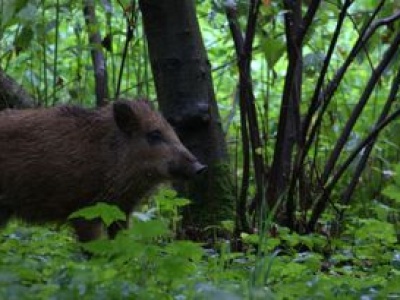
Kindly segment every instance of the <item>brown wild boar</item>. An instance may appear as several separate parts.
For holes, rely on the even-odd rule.
[[[37,223],[66,221],[72,212],[100,201],[116,205],[124,212],[129,215],[145,194],[158,184],[169,179],[190,177],[201,172],[206,168],[184,147],[167,121],[144,100],[136,101],[119,100],[98,110],[90,110],[78,107],[67,106],[45,109],[0,112],[0,226],[5,224],[11,216],[15,216],[24,220]],[[87,241],[97,238],[101,232],[101,223],[97,221],[87,221],[79,219],[71,221],[80,241]],[[113,224],[107,229],[110,237],[114,237],[120,228],[126,227],[126,224]]]

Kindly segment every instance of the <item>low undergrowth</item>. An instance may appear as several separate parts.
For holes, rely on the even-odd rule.
[[[76,242],[70,229],[66,226],[60,228],[25,225],[15,221],[0,232],[0,299],[209,299],[396,299],[400,299],[400,256],[399,233],[393,224],[378,218],[350,218],[343,233],[337,239],[324,234],[300,235],[290,232],[285,228],[274,226],[262,233],[250,235],[242,234],[242,252],[233,252],[230,240],[218,240],[213,248],[189,241],[177,240],[174,234],[179,220],[178,207],[187,204],[186,200],[178,199],[172,191],[164,190],[156,197],[157,209],[150,209],[145,212],[134,214],[131,229],[121,232],[114,241],[104,239],[81,245]],[[120,218],[118,211],[104,209],[106,204],[81,212],[88,217],[99,216],[107,222]]]

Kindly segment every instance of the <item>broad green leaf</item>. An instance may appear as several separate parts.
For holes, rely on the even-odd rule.
[[[82,218],[90,220],[97,218],[101,218],[105,225],[108,226],[117,221],[126,221],[126,216],[117,206],[108,204],[106,203],[100,202],[92,206],[81,209],[73,213],[69,217],[69,219],[78,218]]]
[[[168,228],[165,223],[160,220],[151,220],[147,222],[137,221],[139,220],[134,220],[132,227],[129,231],[130,234],[135,238],[141,240],[147,240],[163,236],[167,236],[170,232]]]
[[[35,20],[38,8],[32,2],[32,1],[27,2],[27,4],[21,8],[21,9],[17,14],[17,16],[23,24],[30,24]]]
[[[396,200],[394,201],[400,202],[400,186],[394,185],[388,185],[382,192],[382,194],[386,196],[391,199]]]
[[[83,250],[84,249],[89,252],[96,255],[102,255],[109,254],[113,253],[113,245],[112,241],[104,239],[99,239],[101,240],[90,241],[92,242],[82,243]]]
[[[166,246],[165,250],[169,253],[178,256],[182,258],[189,259],[193,261],[199,261],[202,257],[204,255],[204,251],[203,249],[200,245],[190,241],[176,241]]]
[[[262,46],[263,51],[269,67],[272,69],[280,58],[281,58],[284,53],[285,48],[285,44],[283,40],[279,39],[268,38],[263,41]]]
[[[6,27],[4,26],[10,25],[10,21],[15,17],[16,12],[17,12],[25,7],[25,6],[29,6],[29,0],[8,0],[4,1],[4,0],[0,2],[1,14],[1,27]]]
[[[395,168],[395,170],[394,179],[397,186],[400,187],[400,164],[397,164]]]

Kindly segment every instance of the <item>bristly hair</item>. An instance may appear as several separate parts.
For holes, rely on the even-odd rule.
[[[58,111],[60,116],[65,117],[72,117],[85,118],[90,117],[96,115],[96,113],[94,109],[88,109],[78,106],[74,105],[74,106],[63,105],[58,107]]]
[[[133,99],[123,98],[119,98],[115,100],[119,100],[131,102],[134,104],[132,105],[136,105],[140,107],[146,108],[150,108],[151,110],[155,110],[154,101],[152,101],[149,99],[145,97],[138,97]]]

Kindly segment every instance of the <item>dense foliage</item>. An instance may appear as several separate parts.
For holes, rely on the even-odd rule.
[[[202,244],[174,239],[174,232],[170,228],[176,228],[179,220],[178,208],[189,203],[184,199],[178,199],[173,191],[162,189],[154,198],[156,209],[135,213],[132,228],[120,235],[114,240],[98,240],[84,245],[85,254],[66,228],[27,227],[19,223],[10,224],[1,234],[0,261],[0,297],[4,299],[69,299],[73,298],[96,299],[307,299],[350,299],[399,297],[400,259],[399,235],[390,224],[377,218],[353,218],[340,238],[314,234],[305,236],[291,233],[286,228],[274,227],[262,234],[242,235],[245,251],[232,253],[230,242],[226,240],[218,241],[217,250]],[[119,218],[118,211],[100,206],[81,212],[88,217],[101,216],[106,223]],[[393,194],[399,199],[399,192]],[[230,230],[227,223],[225,229]],[[393,189],[400,187],[393,185]]]
[[[302,49],[303,68],[301,113],[306,114],[344,3],[351,2],[326,74],[326,80],[333,78],[359,37],[360,32],[379,4],[384,6],[379,12],[380,19],[397,14],[397,21],[378,29],[347,71],[323,117],[309,155],[305,158],[306,185],[296,190],[295,227],[277,225],[272,213],[261,208],[253,218],[253,232],[235,231],[236,220],[229,220],[203,229],[215,234],[215,240],[199,243],[175,239],[180,231],[180,209],[189,203],[165,187],[139,212],[134,214],[131,228],[113,240],[101,240],[82,245],[76,242],[68,227],[34,226],[15,221],[0,231],[0,299],[224,299],[400,299],[400,209],[399,122],[395,121],[383,131],[376,142],[350,201],[342,200],[366,148],[355,157],[329,195],[329,203],[312,231],[302,230],[311,213],[310,205],[299,200],[303,193],[316,200],[330,183],[333,173],[323,182],[321,174],[334,146],[368,84],[371,75],[400,28],[398,17],[400,6],[394,1],[359,0],[355,1],[324,1]],[[88,29],[82,14],[83,4],[79,1],[40,1],[8,0],[0,3],[0,67],[32,94],[39,105],[48,106],[64,103],[76,103],[91,107],[95,104],[93,69],[87,37]],[[285,11],[279,1],[261,1],[251,60],[251,80],[262,144],[254,151],[263,156],[268,176],[275,151],[282,97],[288,65],[284,20]],[[231,152],[237,191],[243,176],[244,147],[240,138],[241,124],[238,82],[240,67],[222,1],[197,1],[198,16],[213,72],[214,85],[224,129]],[[128,28],[134,30],[121,79],[121,96],[144,95],[156,98],[139,11],[130,6],[131,1],[98,1],[97,12],[99,26],[88,30],[101,30],[109,75],[110,98],[116,94]],[[338,160],[340,167],[361,141],[371,132],[391,90],[399,67],[399,60],[394,59],[385,70],[351,132]],[[74,214],[90,218],[100,216],[106,225],[122,217],[117,208],[101,204]],[[237,24],[245,29],[250,1],[237,1]],[[248,198],[250,202],[257,193],[255,172],[250,170]],[[318,116],[313,114],[312,125],[317,122]],[[392,110],[399,108],[394,100]],[[393,99],[400,99],[398,90]]]

